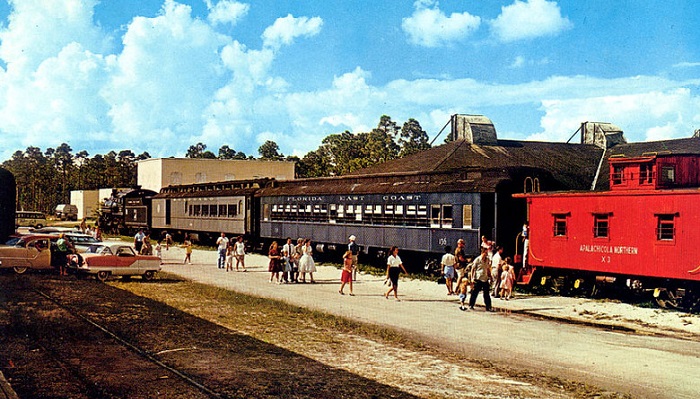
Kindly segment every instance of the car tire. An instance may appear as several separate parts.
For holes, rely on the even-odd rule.
[[[24,274],[28,269],[27,267],[23,267],[15,266],[17,267],[13,267],[13,271],[17,274]]]
[[[154,279],[155,277],[155,272],[153,271],[146,271],[143,275],[143,279],[146,281],[150,281]]]
[[[109,272],[105,271],[99,271],[96,275],[97,280],[103,282],[107,280],[110,274]]]

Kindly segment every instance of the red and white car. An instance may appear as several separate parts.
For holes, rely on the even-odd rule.
[[[85,253],[80,254],[80,256],[75,255],[70,265],[75,268],[76,273],[84,275],[94,275],[98,280],[103,281],[107,280],[111,276],[116,276],[129,277],[139,275],[145,280],[152,280],[157,272],[161,270],[161,259],[155,256],[136,254],[134,250],[131,246],[123,244],[96,244],[90,246]]]

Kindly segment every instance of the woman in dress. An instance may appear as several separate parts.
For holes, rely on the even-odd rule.
[[[313,274],[316,270],[314,261],[312,255],[313,251],[311,245],[311,240],[307,238],[304,242],[302,249],[302,255],[299,261],[299,274],[300,272],[302,282],[305,283],[305,274],[309,273],[311,283],[315,283],[313,276]]]
[[[353,289],[352,279],[353,265],[353,256],[352,251],[348,250],[343,257],[343,268],[341,274],[341,285],[339,291],[340,295],[344,295],[343,290],[346,284],[349,284],[350,296],[354,296]]]
[[[402,262],[398,254],[399,251],[397,246],[392,246],[390,250],[390,254],[387,260],[387,269],[386,278],[391,281],[391,286],[389,290],[385,293],[385,297],[387,300],[389,295],[393,290],[395,299],[398,300],[398,278],[402,269],[404,273],[408,274],[402,263]]]
[[[281,259],[282,257],[278,247],[277,241],[273,241],[269,249],[268,256],[270,260],[269,262],[268,271],[271,273],[269,282],[271,283],[274,278],[278,284],[279,282],[279,273],[281,270]]]

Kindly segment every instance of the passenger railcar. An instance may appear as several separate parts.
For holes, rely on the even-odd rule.
[[[519,276],[520,283],[546,284],[552,281],[569,289],[595,289],[606,283],[635,290],[652,291],[659,305],[697,309],[700,302],[700,262],[698,249],[700,216],[700,154],[662,154],[654,153],[637,157],[613,157],[609,159],[609,191],[528,194],[516,196],[527,200],[530,220],[529,255],[528,265]]]
[[[505,140],[498,140],[492,123],[486,117],[458,115],[453,120],[453,136],[456,140],[423,152],[361,170],[352,175],[281,182],[258,191],[261,209],[260,237],[266,241],[301,237],[310,238],[317,243],[317,252],[332,252],[339,260],[338,253],[346,248],[349,235],[355,235],[365,254],[382,258],[389,246],[396,245],[402,249],[404,263],[414,271],[439,258],[446,245],[455,246],[458,239],[465,239],[468,251],[478,253],[481,236],[485,236],[503,246],[512,254],[515,249],[515,237],[525,219],[525,204],[523,200],[512,198],[511,194],[535,187],[554,189],[579,189],[590,187],[604,150],[592,144],[545,143]]]
[[[260,179],[164,187],[152,200],[152,216],[151,229],[155,231],[168,231],[180,237],[187,233],[202,241],[210,241],[222,232],[235,235],[258,236],[258,208],[254,194],[257,190],[270,184],[272,180],[267,178]]]

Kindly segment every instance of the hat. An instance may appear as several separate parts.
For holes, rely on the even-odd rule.
[[[348,240],[355,241],[356,238],[355,235],[350,235],[349,238],[350,239]]]

